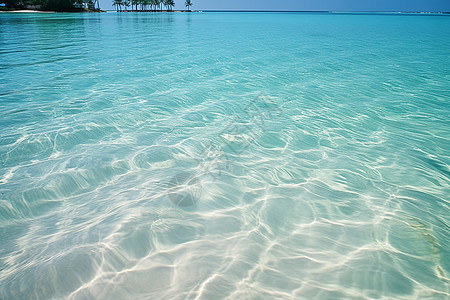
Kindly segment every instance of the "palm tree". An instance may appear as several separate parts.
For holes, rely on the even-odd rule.
[[[117,8],[116,9],[116,12],[118,12],[118,0],[113,0],[113,5],[112,3],[113,7]]]
[[[121,5],[123,4],[122,0],[113,0],[113,6],[117,7],[116,8],[117,13],[118,12],[121,11]]]
[[[123,0],[122,3],[127,11],[128,11],[128,7],[130,6],[130,1],[128,0]]]
[[[172,0],[163,0],[163,3],[166,8],[167,11],[171,11],[173,6],[175,5],[174,1]]]
[[[157,2],[157,0],[150,0],[150,2],[151,10],[154,11],[156,10]]]
[[[189,12],[190,10],[190,6],[194,5],[193,4],[191,0],[186,0],[185,5],[188,9]]]
[[[152,0],[144,0],[144,2],[145,10],[148,11],[148,5],[152,6],[150,5],[152,5]]]
[[[138,0],[138,4],[140,5],[141,11],[144,9],[145,1],[146,0]]]
[[[139,0],[131,0],[131,6],[133,11],[133,5],[135,5],[136,9],[137,12],[138,8],[137,9],[139,2]]]

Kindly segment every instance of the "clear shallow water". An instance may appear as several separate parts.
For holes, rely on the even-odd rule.
[[[448,299],[450,292],[450,215],[449,211],[450,143],[450,17],[441,16],[259,13],[111,14],[0,14],[0,299],[111,299],[136,298],[159,299],[365,299],[372,298],[421,299]]]

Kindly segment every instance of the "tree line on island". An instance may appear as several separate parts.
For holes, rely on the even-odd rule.
[[[0,6],[0,10],[18,10],[25,9],[49,11],[65,12],[88,11],[100,11],[99,0],[0,0],[0,4],[4,5]],[[174,0],[113,0],[113,6],[115,6],[117,11],[172,11],[175,4]],[[191,0],[186,0],[185,5],[188,11],[193,4]],[[131,6],[131,10],[127,9]]]
[[[36,10],[49,11],[66,12],[89,11],[100,11],[99,3],[98,0],[0,0],[0,4],[3,4],[3,10],[18,10],[25,9]]]
[[[174,0],[113,0],[113,5],[116,9],[117,12],[127,11],[172,11],[175,4]],[[190,12],[190,8],[193,4],[191,0],[185,0],[185,6]],[[127,8],[131,6],[131,10]]]

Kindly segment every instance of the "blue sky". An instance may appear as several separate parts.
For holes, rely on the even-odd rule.
[[[242,9],[265,10],[314,10],[337,11],[450,11],[450,0],[191,0],[194,4],[193,9],[201,10],[214,9],[222,10]],[[112,0],[100,0],[101,7],[104,9],[112,9]],[[184,0],[175,0],[176,5],[176,9],[184,9]]]

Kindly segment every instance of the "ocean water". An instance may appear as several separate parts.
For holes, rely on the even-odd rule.
[[[0,18],[0,299],[450,299],[450,17],[441,15],[278,13],[188,13],[18,14],[1,13]]]

